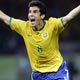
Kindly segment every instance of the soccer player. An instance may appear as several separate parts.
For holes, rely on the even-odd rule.
[[[46,8],[45,4],[37,0],[30,2],[28,8],[29,6],[28,19],[30,20],[25,21],[18,19],[17,19],[10,17],[1,11],[0,12],[0,19],[4,21],[7,25],[10,25],[10,27],[13,31],[14,30],[22,36],[24,40],[28,54],[32,69],[32,80],[70,80],[69,77],[68,70],[66,64],[66,63],[63,59],[59,50],[58,39],[59,41],[59,35],[65,28],[64,26],[73,19],[80,13],[80,5],[71,11],[70,13],[63,17],[57,18],[51,17],[47,20],[44,20],[44,19],[46,15]]]

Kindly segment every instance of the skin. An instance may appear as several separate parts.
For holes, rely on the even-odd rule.
[[[44,14],[41,15],[39,11],[39,8],[36,6],[32,6],[34,7],[30,7],[29,10],[28,17],[30,21],[32,27],[36,30],[37,30],[41,29],[44,23],[43,24],[43,20],[45,16]],[[62,18],[63,24],[64,26],[73,19],[79,14],[80,14],[80,5],[78,6],[71,11],[65,16],[63,18],[63,20]],[[9,25],[10,17],[4,13],[0,10],[0,19],[5,23],[8,25]],[[33,23],[31,20],[31,18],[34,18],[35,20]]]
[[[28,18],[32,27],[34,28],[32,29],[39,30],[40,30],[44,24],[43,20],[45,16],[45,15],[40,13],[40,9],[38,7],[34,6],[35,7],[30,7],[29,9]],[[34,21],[30,21],[33,19],[34,19]]]

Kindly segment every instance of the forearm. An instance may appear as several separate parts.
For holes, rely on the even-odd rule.
[[[0,19],[5,23],[8,25],[9,25],[9,23],[10,17],[4,13],[0,10]]]
[[[64,17],[63,18],[63,23],[65,24],[72,20],[73,19],[79,14],[80,14],[80,4],[79,6],[75,8],[71,11],[68,13],[69,14]]]
[[[70,18],[71,19],[75,18],[80,12],[80,4],[79,6],[72,10],[68,15]]]

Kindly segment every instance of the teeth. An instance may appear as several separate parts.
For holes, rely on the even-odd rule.
[[[35,21],[35,19],[31,19],[31,23],[33,21]]]

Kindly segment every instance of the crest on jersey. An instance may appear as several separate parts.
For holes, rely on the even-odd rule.
[[[42,34],[43,38],[47,38],[48,34],[45,32]]]

